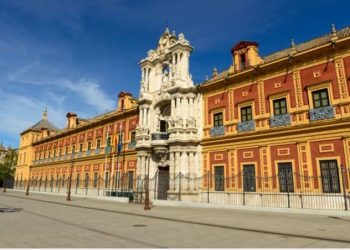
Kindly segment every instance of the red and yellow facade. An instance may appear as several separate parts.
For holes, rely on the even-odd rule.
[[[276,177],[269,179],[261,178],[256,184],[256,191],[266,190],[274,192],[279,192],[278,180],[279,164],[288,163],[294,173],[305,177],[322,175],[320,165],[331,161],[336,163],[339,178],[345,178],[345,188],[349,192],[348,171],[342,172],[341,167],[349,168],[350,161],[350,36],[339,37],[322,44],[316,39],[300,49],[294,45],[281,53],[256,60],[257,54],[248,53],[252,49],[257,52],[257,44],[246,42],[236,46],[237,50],[233,49],[234,65],[219,75],[215,72],[214,77],[201,85],[203,101],[203,173],[215,173],[217,168],[223,169],[223,176],[227,180],[223,191],[242,191],[243,180],[234,176],[244,175],[244,166],[252,166],[255,177]],[[309,188],[323,192],[319,178],[293,178],[294,190]],[[212,180],[209,188],[215,191],[215,184]],[[204,189],[208,188],[208,180],[203,180]],[[247,61],[261,61],[247,66]]]
[[[87,176],[92,181],[95,175],[100,179],[115,177],[117,170],[120,175],[128,174],[132,176],[136,176],[136,156],[134,136],[135,130],[138,123],[138,114],[136,102],[129,94],[122,92],[119,96],[119,102],[122,100],[123,104],[119,103],[119,109],[98,116],[88,120],[83,120],[77,122],[78,119],[75,114],[67,113],[67,128],[58,131],[50,135],[32,143],[33,151],[32,163],[30,167],[30,180],[66,180],[72,172],[72,179],[80,179],[84,180]],[[28,180],[29,175],[22,178]],[[120,149],[118,154],[118,144],[120,144]],[[123,143],[118,143],[119,139]]]

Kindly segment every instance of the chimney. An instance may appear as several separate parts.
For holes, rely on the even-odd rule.
[[[117,111],[120,112],[133,108],[133,107],[136,102],[135,100],[130,93],[124,92],[120,92],[118,96],[118,104]]]
[[[68,112],[66,116],[67,118],[67,128],[72,129],[70,128],[75,128],[77,124],[77,115],[74,113]]]
[[[241,71],[246,69],[257,65],[262,63],[263,61],[258,52],[258,44],[257,42],[249,41],[242,41],[238,43],[231,49],[231,51],[234,68],[235,71]]]

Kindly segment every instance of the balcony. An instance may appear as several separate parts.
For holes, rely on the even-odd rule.
[[[155,140],[168,140],[169,138],[169,134],[165,132],[159,132],[157,133],[152,133],[151,136],[152,141]]]
[[[90,156],[91,154],[91,150],[86,150],[85,155],[86,156]]]
[[[111,153],[111,149],[113,149],[109,146],[105,148],[105,154],[107,154]]]
[[[286,126],[291,124],[291,119],[290,114],[282,114],[284,115],[279,115],[270,117],[270,127],[275,127]]]
[[[79,153],[78,151],[77,158],[78,158],[82,157],[83,153],[81,150]]]
[[[101,152],[100,148],[96,148],[94,154],[96,155],[100,154],[100,150]]]
[[[73,153],[69,156],[71,156],[70,159],[74,159],[75,157],[75,153]]]
[[[253,131],[255,130],[255,124],[254,120],[250,120],[248,121],[240,122],[237,124],[238,132],[242,132]]]
[[[132,141],[128,143],[128,149],[134,149],[136,146],[136,141]]]
[[[313,121],[322,120],[334,118],[334,111],[333,106],[327,106],[319,108],[309,110],[309,117],[310,121]]]
[[[216,126],[218,127],[214,127],[210,129],[210,136],[213,137],[217,136],[221,136],[225,135],[225,127],[223,126]]]

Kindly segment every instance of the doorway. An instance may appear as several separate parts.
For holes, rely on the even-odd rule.
[[[167,198],[167,192],[169,189],[169,166],[164,166],[166,167],[158,167],[158,186],[157,199],[162,200],[166,200]]]

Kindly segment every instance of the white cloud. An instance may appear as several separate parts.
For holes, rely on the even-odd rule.
[[[33,98],[22,95],[7,93],[0,90],[0,106],[3,107],[3,111],[0,114],[0,129],[1,133],[11,134],[15,136],[29,127],[33,125],[41,119],[41,116],[44,110],[45,104]],[[64,119],[64,112],[61,111],[60,108],[53,108],[52,106],[48,106],[48,108],[51,112],[49,113],[51,120],[58,126],[62,124],[62,119]]]
[[[65,95],[68,95],[71,91],[74,96],[79,97],[80,101],[91,106],[96,110],[93,111],[102,112],[109,111],[115,107],[115,103],[101,88],[100,84],[96,80],[85,78],[81,78],[77,80],[66,78],[61,78],[57,75],[63,74],[59,70],[43,65],[38,61],[34,61],[12,72],[8,73],[7,79],[11,82],[19,82],[21,83],[36,86],[45,86],[47,89],[46,94],[58,103],[63,104],[66,99]]]
[[[114,108],[115,104],[105,93],[100,87],[100,86],[96,81],[83,78],[74,83],[72,81],[64,79],[60,81],[60,86],[72,91],[82,98],[84,102],[93,106],[100,112],[108,111]]]

